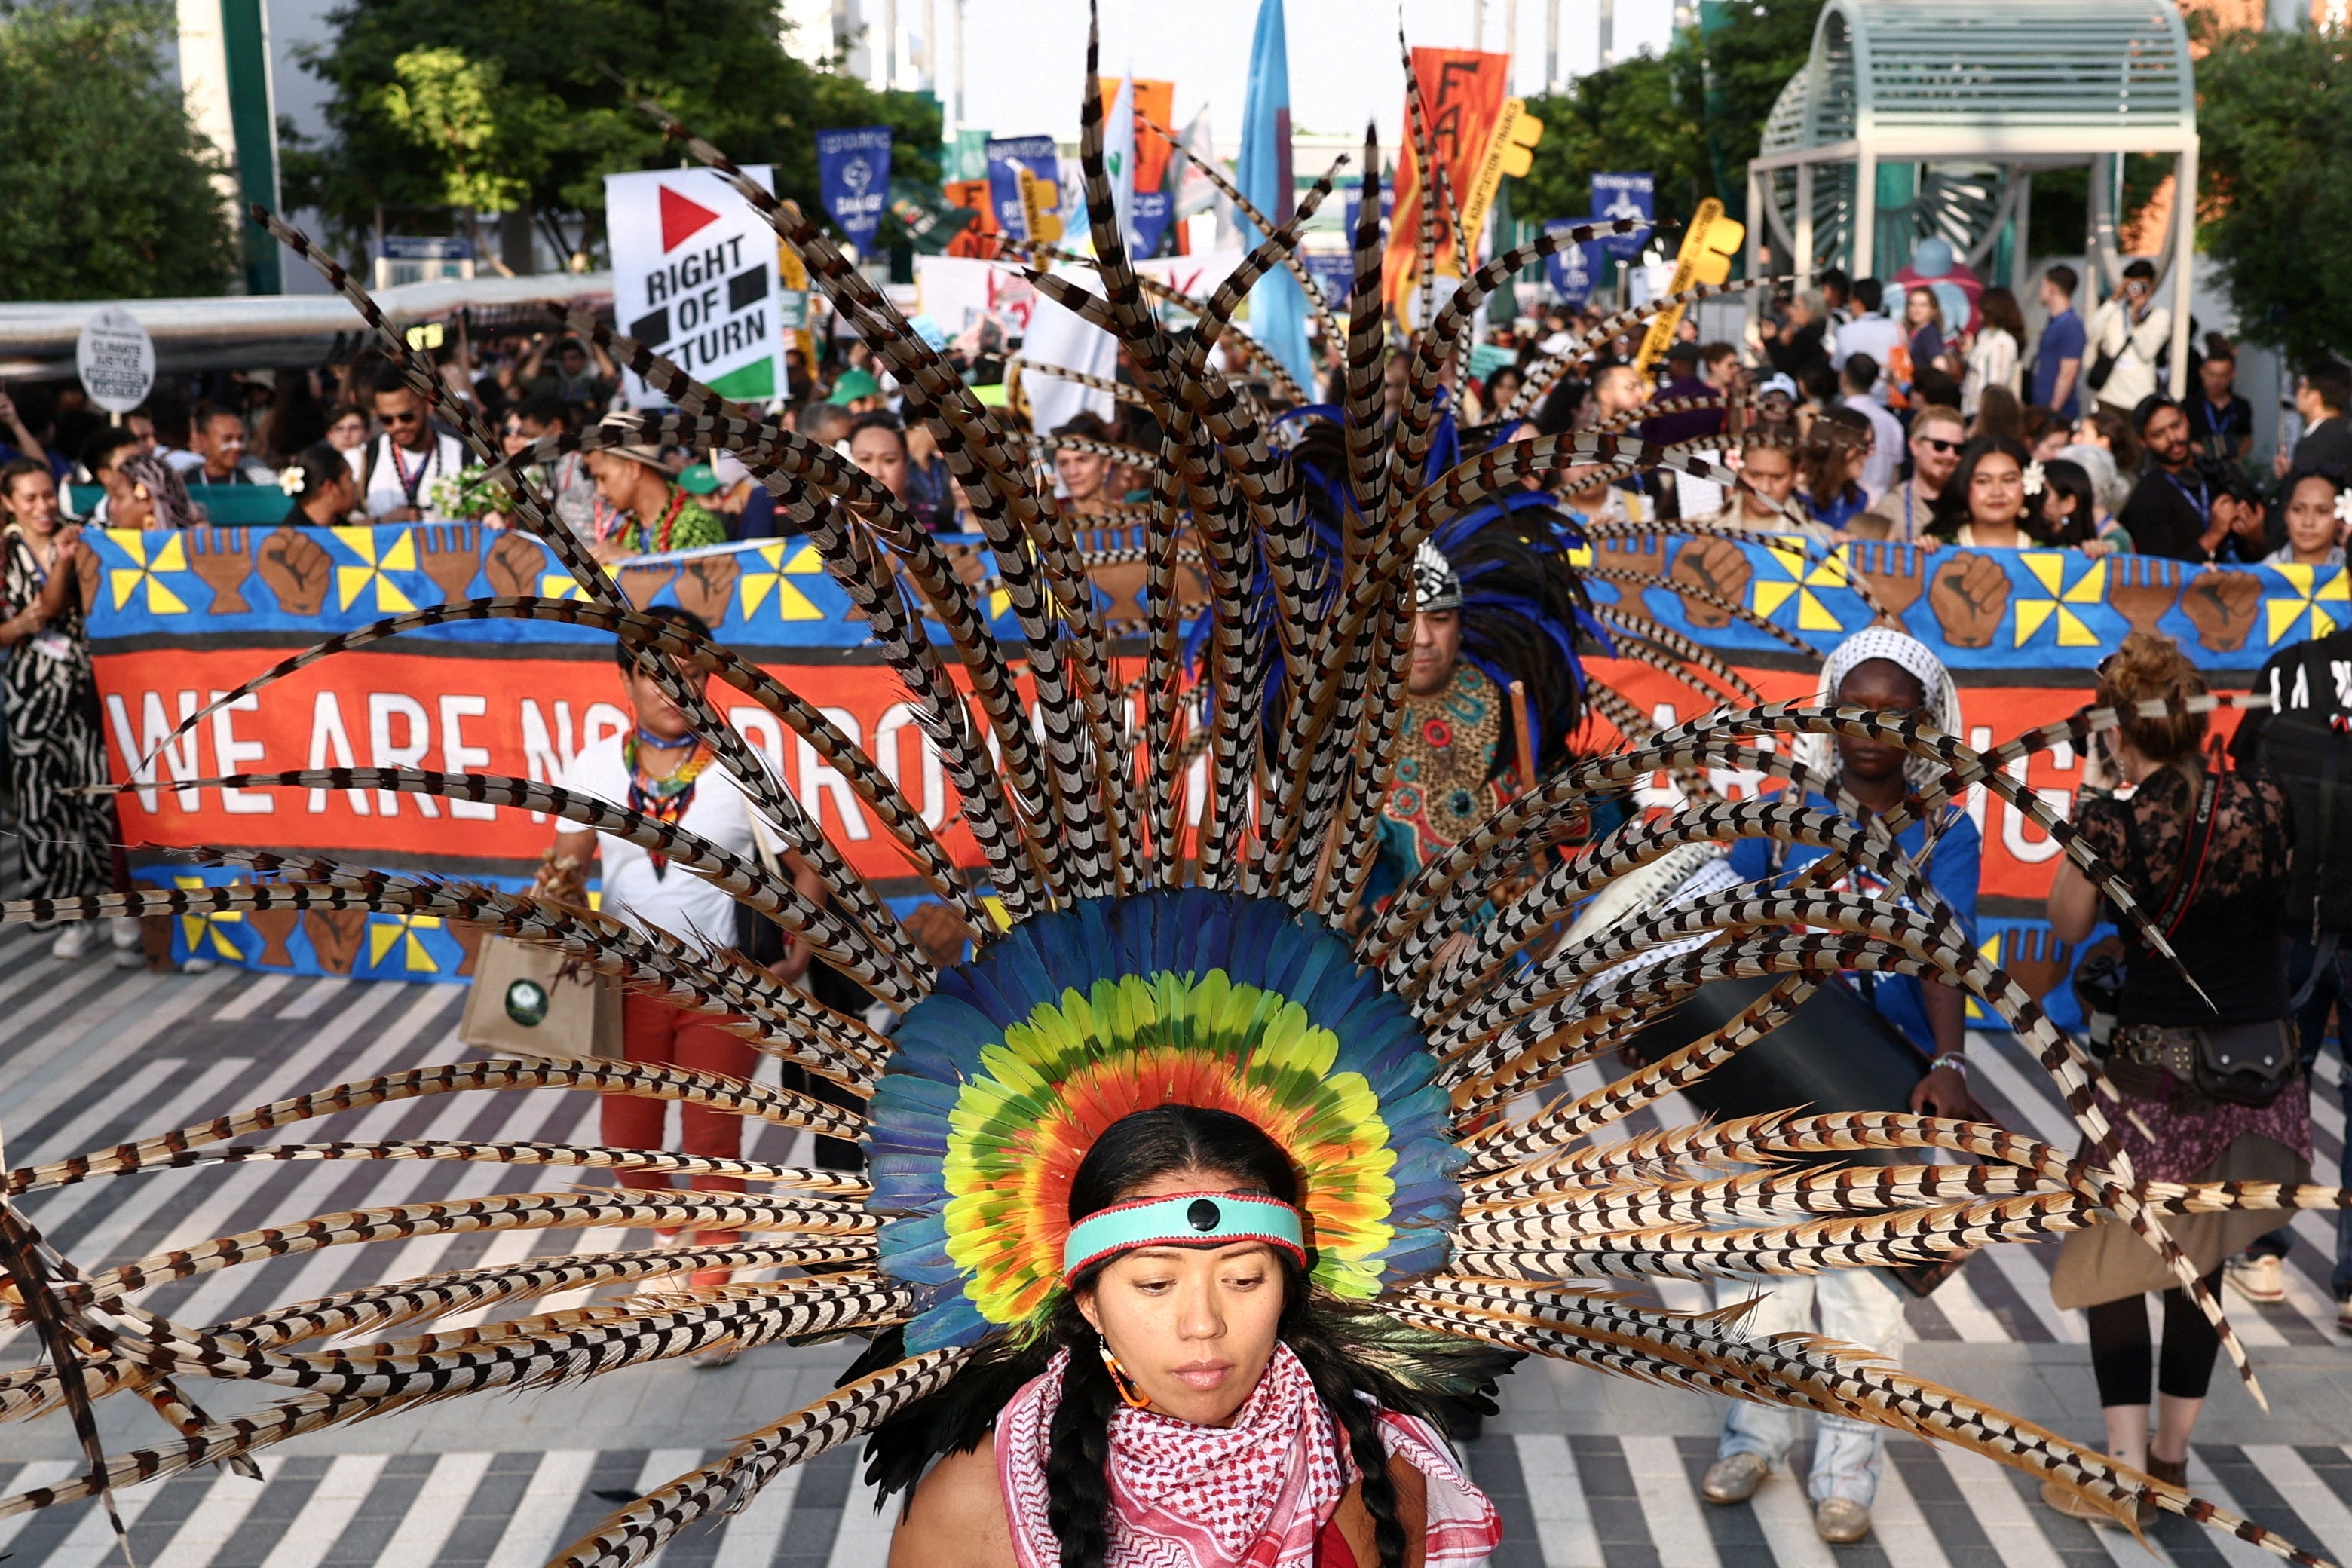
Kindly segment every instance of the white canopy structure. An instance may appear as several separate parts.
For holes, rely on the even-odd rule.
[[[2125,153],[2172,154],[2177,165],[2170,230],[2156,261],[2172,283],[2171,393],[2185,391],[2198,155],[2193,66],[2179,7],[2168,0],[1830,0],[1819,16],[1809,65],[1782,89],[1748,174],[1748,256],[1750,276],[1759,275],[1767,225],[1776,255],[1791,258],[1798,277],[1837,264],[1857,278],[1901,266],[1910,258],[1879,256],[1889,237],[1878,199],[1880,166],[1896,162],[1917,166],[1916,197],[1904,210],[1911,240],[1939,234],[1970,266],[1980,268],[2012,220],[2011,286],[2024,292],[2030,182],[2035,169],[2092,165],[2088,253],[2102,294],[2120,279],[2115,236],[2116,177]]]

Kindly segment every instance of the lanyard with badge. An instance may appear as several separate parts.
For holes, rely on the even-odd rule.
[[[404,493],[405,506],[413,510],[417,508],[419,491],[426,478],[437,465],[440,453],[438,438],[435,437],[430,451],[420,458],[415,479],[411,479],[402,456],[403,449],[394,436],[386,435],[383,438],[387,443],[393,461],[396,479]]]

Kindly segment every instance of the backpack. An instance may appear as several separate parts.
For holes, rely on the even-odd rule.
[[[2288,930],[2320,942],[2352,931],[2352,734],[2313,710],[2275,712],[2262,734],[2259,755],[2269,775],[2287,799],[2293,814],[2294,838],[2285,918]]]

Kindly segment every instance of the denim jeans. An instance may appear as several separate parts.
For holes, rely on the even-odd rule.
[[[2352,1016],[2352,937],[2340,941],[2324,966],[2318,965],[2319,946],[2307,937],[2294,938],[2287,963],[2290,994],[2300,991],[2316,968],[2320,969],[2308,998],[2294,1016],[2307,1092],[2320,1092],[2311,1070],[2324,1046],[2330,1010],[2339,1005]],[[2337,1301],[2352,1300],[2352,1209],[2337,1210],[2336,1255],[2330,1283],[2333,1295]],[[2252,1256],[2286,1257],[2291,1249],[2291,1233],[2284,1226],[2258,1238],[2245,1249]],[[2352,1110],[2352,1064],[2347,1064],[2339,1075],[2338,1091],[2348,1111]],[[2339,1057],[2346,1048],[2339,1038]]]
[[[1905,1325],[1903,1297],[1874,1270],[1854,1268],[1811,1276],[1779,1277],[1748,1284],[1727,1281],[1717,1293],[1724,1307],[1759,1296],[1763,1299],[1739,1323],[1740,1331],[1758,1339],[1781,1333],[1817,1331],[1829,1340],[1857,1347],[1890,1363],[1895,1361]],[[1885,1433],[1878,1426],[1820,1413],[1808,1495],[1816,1502],[1837,1498],[1871,1507],[1885,1467]],[[1775,1465],[1784,1460],[1799,1432],[1799,1411],[1733,1400],[1728,1406],[1718,1447],[1718,1459],[1750,1452]]]

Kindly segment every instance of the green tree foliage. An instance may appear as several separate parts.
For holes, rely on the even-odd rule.
[[[1590,176],[1601,171],[1649,171],[1656,176],[1660,229],[1668,235],[1680,228],[1701,199],[1715,195],[1736,207],[1744,195],[1746,162],[1756,153],[1766,118],[1788,78],[1805,66],[1821,0],[1726,0],[1703,36],[1697,27],[1680,30],[1664,56],[1642,55],[1577,79],[1562,94],[1529,99],[1528,109],[1547,127],[1528,174],[1516,183],[1512,210],[1532,220],[1582,216],[1590,211]]]
[[[925,94],[877,93],[847,76],[814,68],[785,53],[774,0],[356,0],[333,14],[334,41],[304,62],[331,85],[328,144],[288,156],[287,205],[320,208],[345,247],[373,230],[382,208],[391,222],[415,221],[419,209],[477,214],[527,209],[593,238],[601,234],[604,174],[675,163],[680,155],[635,101],[649,98],[742,163],[774,163],[779,193],[819,212],[815,130],[880,123],[894,129],[894,173],[936,184],[940,110]]]
[[[2298,359],[2352,349],[2352,277],[2338,260],[2345,236],[2352,233],[2352,123],[2344,110],[2352,98],[2352,39],[2335,32],[2234,33],[2217,37],[2198,67],[2201,155],[2201,247],[2218,265],[2246,335]]]
[[[0,148],[6,149],[0,185],[0,300],[58,300],[214,294],[227,286],[238,256],[223,196],[212,180],[224,165],[190,124],[180,93],[160,73],[158,49],[175,26],[173,10],[159,0],[45,0],[16,6],[0,0]]]

